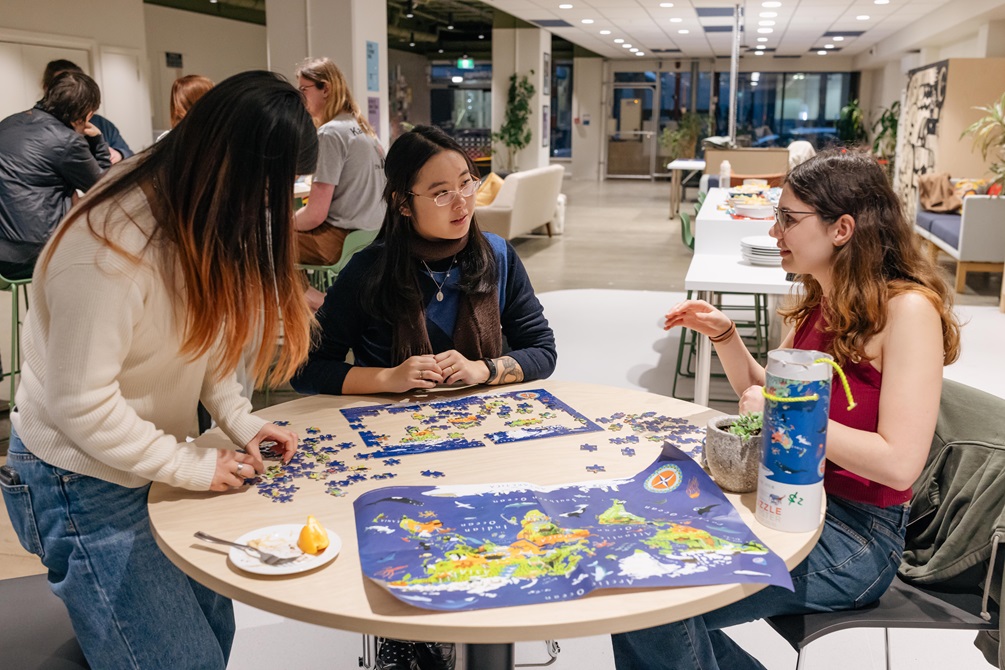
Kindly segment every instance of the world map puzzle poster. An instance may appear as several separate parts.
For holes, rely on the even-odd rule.
[[[701,467],[668,441],[658,459],[634,477],[591,481],[546,487],[525,483],[502,483],[482,485],[387,487],[364,493],[353,503],[362,571],[403,601],[422,608],[441,610],[480,609],[574,599],[601,588],[638,588],[752,582],[793,588],[785,563],[756,537]]]

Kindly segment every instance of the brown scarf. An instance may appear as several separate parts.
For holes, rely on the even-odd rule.
[[[498,290],[497,286],[488,293],[462,293],[459,299],[458,313],[453,334],[454,348],[470,360],[499,357],[502,353],[502,337]],[[413,355],[426,355],[435,353],[429,340],[424,305],[420,302],[413,313],[396,320],[393,347],[396,366]],[[410,240],[412,255],[416,261],[427,263],[441,261],[455,256],[464,250],[468,242],[467,236],[452,241],[429,241],[413,233]]]

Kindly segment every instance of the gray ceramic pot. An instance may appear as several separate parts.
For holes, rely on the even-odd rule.
[[[728,428],[738,417],[733,415],[713,419],[708,422],[704,452],[708,469],[719,486],[724,490],[732,492],[743,493],[756,490],[761,453],[762,438],[760,434],[745,440],[728,432]]]

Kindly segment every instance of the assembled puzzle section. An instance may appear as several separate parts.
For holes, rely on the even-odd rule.
[[[570,434],[595,432],[603,429],[547,391],[538,389],[494,394],[482,394],[421,404],[391,404],[341,409],[351,428],[357,432],[369,451],[360,452],[356,458],[380,458],[486,446],[485,439],[495,445]],[[370,427],[379,417],[383,432],[378,433]]]

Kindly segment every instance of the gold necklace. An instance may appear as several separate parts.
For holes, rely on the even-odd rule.
[[[433,275],[433,272],[424,260],[421,261],[425,267],[430,277],[437,289],[437,292],[435,296],[438,302],[442,302],[444,295],[442,290],[450,276],[450,270],[453,266],[456,260],[456,254],[455,254],[450,265],[447,270],[442,282],[437,282]]]

